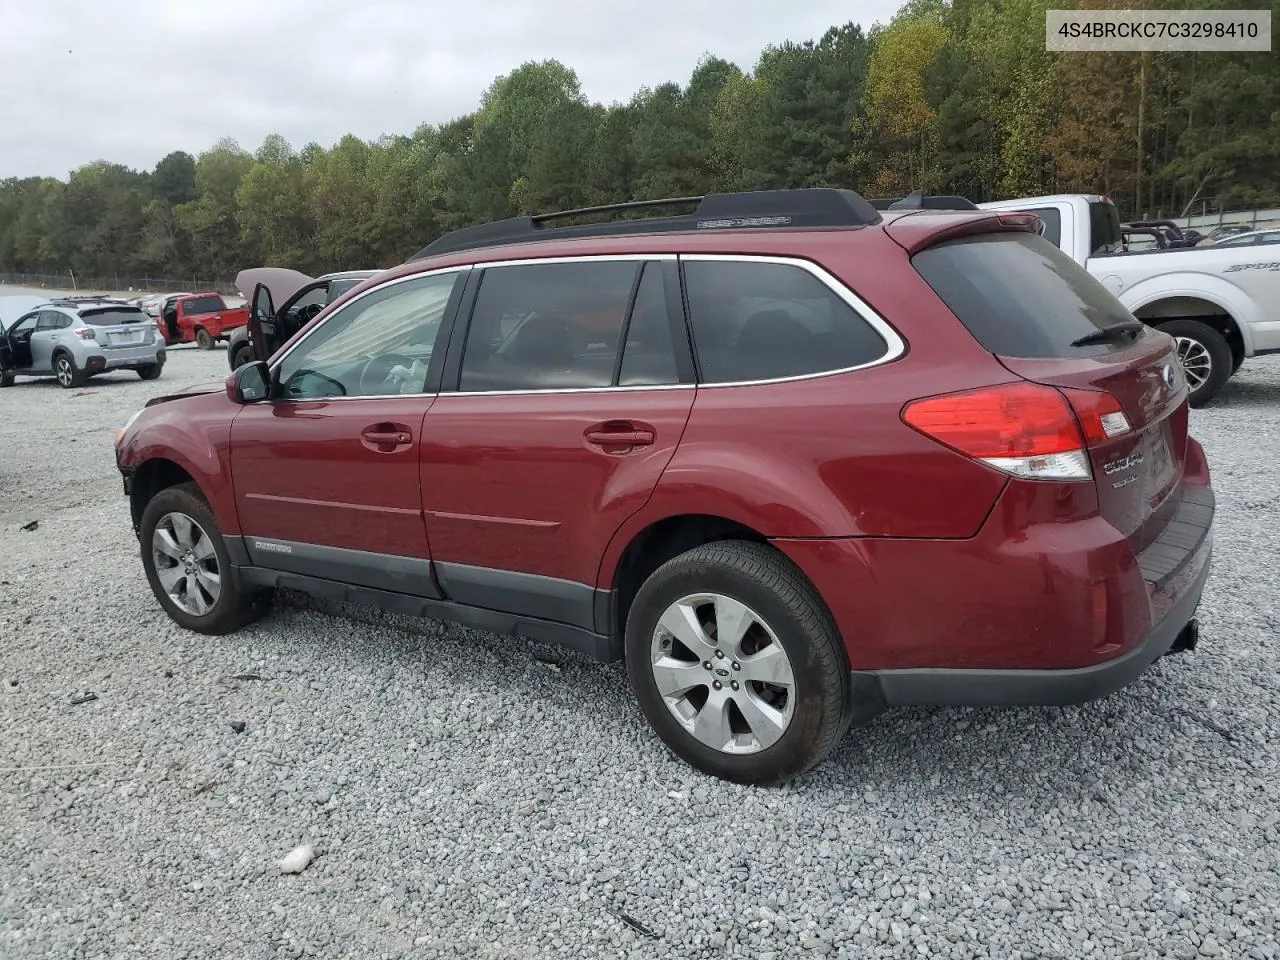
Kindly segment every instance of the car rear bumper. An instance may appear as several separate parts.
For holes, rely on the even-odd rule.
[[[867,705],[1057,705],[1091,700],[1127,685],[1164,653],[1193,645],[1195,628],[1189,630],[1211,566],[1214,498],[1198,446],[1192,447],[1178,510],[1154,542],[1136,555],[1126,538],[1097,515],[1072,521],[1045,514],[1028,523],[1028,501],[1019,496],[1003,496],[977,536],[964,540],[773,540],[813,582],[828,605],[843,638],[857,696]]]
[[[1016,669],[919,669],[852,672],[854,695],[875,699],[887,706],[926,705],[972,706],[1046,706],[1082,703],[1114,693],[1136,680],[1159,658],[1176,650],[1195,648],[1200,630],[1194,616],[1210,571],[1211,544],[1206,542],[1193,579],[1139,644],[1118,657],[1081,668],[1052,670]]]
[[[165,362],[166,353],[163,347],[153,344],[137,347],[105,349],[99,354],[89,358],[85,369],[99,371],[121,369],[134,369]]]

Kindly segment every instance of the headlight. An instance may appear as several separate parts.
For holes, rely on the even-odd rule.
[[[125,433],[143,411],[142,408],[132,414],[118,431],[115,436],[115,445],[119,445],[120,441]]]

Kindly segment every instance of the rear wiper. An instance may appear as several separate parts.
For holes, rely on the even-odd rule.
[[[1081,346],[1105,341],[1124,333],[1140,333],[1146,328],[1146,324],[1137,320],[1125,320],[1097,330],[1072,341],[1071,346]]]

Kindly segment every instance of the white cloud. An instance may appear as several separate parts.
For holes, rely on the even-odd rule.
[[[147,170],[174,148],[197,154],[227,135],[252,151],[273,131],[299,148],[311,140],[328,146],[347,133],[370,139],[385,133],[407,134],[423,122],[440,123],[472,111],[492,79],[530,60],[557,59],[575,70],[589,99],[606,103],[628,100],[639,87],[686,81],[703,53],[713,53],[749,70],[764,45],[819,38],[826,29],[853,19],[866,28],[893,15],[896,0],[875,0],[857,7],[828,0],[793,5],[764,0],[557,0],[422,4],[419,0],[365,0],[361,3],[299,0],[6,0],[0,10],[0,176],[65,175],[79,165],[102,158]]]

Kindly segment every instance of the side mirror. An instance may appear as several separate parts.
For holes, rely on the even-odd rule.
[[[241,366],[228,376],[225,382],[227,396],[236,404],[245,404],[259,402],[268,398],[270,390],[270,373],[267,364],[262,361],[252,361]]]

